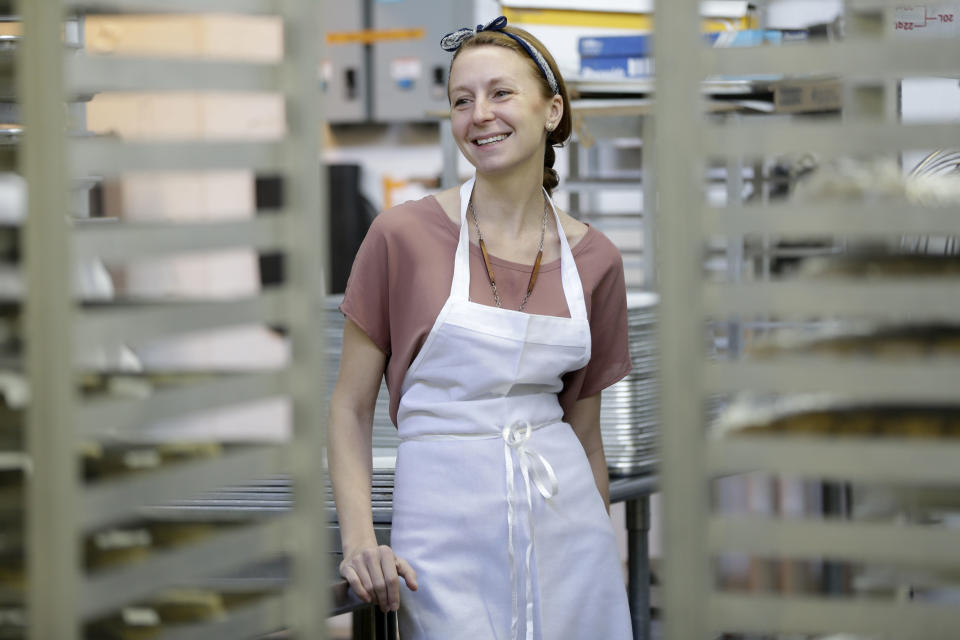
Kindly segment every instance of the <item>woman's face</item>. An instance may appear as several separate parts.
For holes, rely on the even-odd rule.
[[[458,55],[451,70],[449,81],[449,93],[453,134],[462,153],[477,169],[478,173],[492,175],[513,172],[528,165],[542,167],[547,125],[558,122],[563,111],[562,97],[544,98],[540,84],[527,60],[516,52],[501,46],[489,45],[467,49]]]

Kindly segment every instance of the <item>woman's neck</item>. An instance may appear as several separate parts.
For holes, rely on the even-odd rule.
[[[495,226],[504,233],[518,235],[531,226],[540,227],[544,201],[542,186],[543,171],[541,166],[536,174],[529,171],[518,171],[502,175],[478,175],[473,191],[472,202],[479,216],[491,227]]]

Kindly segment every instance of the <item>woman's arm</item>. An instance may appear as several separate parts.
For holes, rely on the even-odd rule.
[[[568,412],[564,420],[570,424],[580,441],[586,453],[598,488],[608,512],[610,508],[609,493],[609,476],[603,449],[600,425],[601,393],[578,400]]]
[[[377,544],[373,527],[370,491],[372,467],[372,429],[374,410],[387,357],[360,328],[348,318],[345,322],[340,370],[330,404],[328,427],[328,465],[338,513],[344,559],[340,567],[341,574],[361,599],[378,604],[384,610],[396,610],[399,606],[399,574],[411,589],[416,589],[416,572],[403,560],[396,557],[388,546]]]

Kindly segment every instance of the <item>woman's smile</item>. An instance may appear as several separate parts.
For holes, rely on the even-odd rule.
[[[481,137],[474,140],[474,145],[481,147],[487,147],[494,146],[498,143],[508,138],[512,134],[508,133],[501,134],[497,134]]]

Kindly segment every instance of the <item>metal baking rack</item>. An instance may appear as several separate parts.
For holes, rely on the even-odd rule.
[[[84,638],[86,625],[170,588],[203,584],[257,562],[285,557],[293,568],[291,581],[218,619],[162,629],[162,638],[253,638],[284,627],[302,638],[324,638],[325,603],[329,592],[329,556],[324,540],[327,521],[322,464],[325,408],[314,387],[324,374],[321,268],[325,249],[320,205],[316,43],[319,26],[315,3],[308,0],[27,0],[0,4],[0,14],[18,14],[25,34],[18,58],[0,55],[0,80],[17,76],[17,97],[26,135],[18,146],[20,173],[26,178],[29,206],[22,232],[22,260],[27,284],[20,322],[25,334],[25,374],[30,393],[25,420],[26,448],[21,454],[30,470],[23,501],[27,546],[22,586],[6,584],[4,604],[28,612],[23,635],[32,640]],[[74,355],[81,348],[238,325],[246,322],[286,327],[293,353],[284,370],[218,376],[159,386],[145,397],[83,394],[76,383],[86,372],[79,370]],[[266,142],[132,142],[112,137],[76,136],[63,104],[106,91],[180,91],[274,92],[285,95],[286,131],[282,138]],[[75,186],[128,172],[221,170],[240,169],[284,175],[286,202],[281,214],[231,222],[185,224],[85,223],[68,195]],[[91,14],[248,14],[277,16],[283,21],[284,59],[271,64],[101,56],[79,51],[63,53],[64,26]],[[97,258],[116,262],[226,248],[285,251],[287,268],[285,284],[252,297],[232,300],[148,303],[76,300],[71,285],[75,259]],[[81,479],[81,448],[136,443],[145,424],[268,397],[287,397],[292,408],[291,440],[278,445],[224,443],[218,455],[162,464],[157,469],[86,482]],[[282,472],[292,480],[295,508],[273,518],[260,514],[197,539],[150,552],[145,558],[93,571],[84,568],[83,540],[113,526],[142,522],[150,507],[186,498],[202,490],[256,481]]]
[[[926,526],[913,522],[864,522],[843,518],[794,518],[716,513],[711,506],[712,482],[719,477],[757,472],[881,486],[928,487],[960,492],[960,443],[951,439],[931,440],[866,436],[784,435],[713,437],[704,421],[703,403],[711,394],[837,392],[862,402],[897,401],[907,405],[957,405],[960,364],[955,358],[919,356],[898,360],[816,355],[785,356],[765,361],[747,358],[711,359],[703,348],[705,327],[712,322],[742,322],[756,319],[807,322],[811,320],[960,323],[957,277],[795,279],[724,280],[708,278],[703,267],[704,246],[715,237],[770,236],[780,238],[815,236],[853,239],[959,235],[958,207],[927,207],[889,199],[824,202],[814,206],[791,201],[743,203],[731,198],[726,207],[710,206],[703,197],[706,166],[719,160],[733,165],[791,152],[816,152],[821,158],[858,157],[957,146],[960,131],[955,124],[906,124],[898,121],[897,79],[912,76],[960,76],[960,38],[900,38],[894,32],[895,0],[849,0],[845,4],[846,37],[843,41],[751,49],[704,49],[697,29],[698,3],[657,2],[656,58],[670,61],[669,72],[657,76],[653,146],[658,203],[663,423],[662,481],[665,499],[665,550],[663,582],[667,639],[692,640],[733,634],[812,638],[842,632],[856,637],[930,640],[956,638],[960,629],[960,611],[950,604],[914,599],[906,592],[864,598],[850,592],[824,593],[744,592],[717,585],[714,559],[728,553],[768,558],[800,558],[923,569],[959,567],[960,532],[955,528]],[[842,118],[707,118],[698,85],[707,76],[765,74],[830,75],[841,78],[845,89]]]

